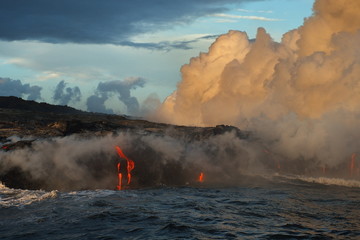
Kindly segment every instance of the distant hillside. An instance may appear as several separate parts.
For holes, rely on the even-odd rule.
[[[37,112],[50,113],[72,114],[80,114],[85,113],[85,112],[66,106],[52,105],[44,102],[40,103],[34,101],[24,100],[20,98],[11,96],[9,97],[0,96],[0,108],[11,109],[24,110]]]

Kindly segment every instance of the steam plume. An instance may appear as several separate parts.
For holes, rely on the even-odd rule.
[[[161,104],[161,102],[157,94],[153,93],[152,93],[142,102],[141,107],[141,116],[143,116],[149,118],[154,117],[154,114]]]
[[[196,182],[199,172],[205,172],[209,178],[209,182],[216,181],[222,181],[232,176],[237,176],[247,169],[251,148],[246,148],[246,142],[238,138],[234,132],[228,132],[205,141],[198,141],[190,144],[184,139],[176,139],[171,137],[141,134],[123,133],[101,137],[83,138],[74,135],[50,140],[35,140],[30,148],[25,148],[7,152],[0,151],[0,174],[5,173],[11,169],[16,167],[29,174],[32,180],[41,183],[40,187],[44,189],[70,190],[103,188],[108,189],[115,189],[117,182],[117,174],[116,167],[120,157],[116,155],[115,145],[121,146],[126,155],[135,162],[135,168],[132,172],[132,181],[135,187],[163,185],[183,185],[187,183]]]
[[[332,166],[349,157],[354,152],[360,151],[359,111],[360,107],[360,49],[358,44],[360,40],[360,1],[354,0],[317,0],[314,5],[314,14],[305,20],[304,25],[283,35],[282,41],[277,44],[263,28],[259,28],[255,42],[250,41],[246,33],[237,31],[231,31],[219,37],[211,46],[208,53],[202,53],[181,68],[182,78],[176,91],[167,98],[159,110],[158,118],[163,121],[179,124],[196,125],[230,124],[255,131],[268,147],[290,160],[311,159]]]

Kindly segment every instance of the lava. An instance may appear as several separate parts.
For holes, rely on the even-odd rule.
[[[121,167],[120,163],[117,164],[118,174],[118,181],[117,190],[121,190],[122,182],[122,173],[120,171],[120,165]]]
[[[128,180],[127,184],[130,184],[131,182],[131,171],[134,169],[135,165],[133,161],[129,159],[127,159],[127,169],[128,175],[127,173]]]
[[[198,179],[199,182],[203,182],[204,180],[204,174],[205,173],[201,172]]]
[[[131,171],[135,168],[135,164],[133,160],[129,159],[123,152],[119,146],[116,146],[117,154],[118,152],[119,157],[126,160],[127,164],[126,171],[127,169],[127,184],[128,186],[131,182]],[[121,190],[122,188],[122,178],[121,167],[120,163],[117,164],[118,176],[118,181],[117,190]]]

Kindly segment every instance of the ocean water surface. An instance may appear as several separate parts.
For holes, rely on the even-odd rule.
[[[360,181],[323,178],[309,178],[297,176],[273,176],[268,178],[258,177],[258,181],[244,184],[238,183],[231,186],[212,186],[158,187],[145,189],[114,191],[116,190],[89,190],[69,192],[12,189],[0,184],[0,239],[360,239]]]

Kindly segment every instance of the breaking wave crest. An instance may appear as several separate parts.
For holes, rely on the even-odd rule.
[[[343,187],[360,188],[360,181],[351,179],[336,178],[324,177],[313,177],[296,175],[292,176],[287,175],[287,176],[281,175],[283,176],[277,176],[282,179],[281,180],[282,182],[289,183],[289,181],[300,181],[302,182],[326,185],[338,186]]]
[[[58,191],[54,190],[53,191],[33,190],[24,190],[8,188],[0,182],[0,207],[2,208],[15,207],[21,207],[52,198],[56,198],[58,195]]]
[[[299,181],[300,180],[307,182],[320,184],[327,185],[334,185],[338,186],[351,187],[360,188],[360,181],[348,179],[335,178],[319,177],[299,177]]]

